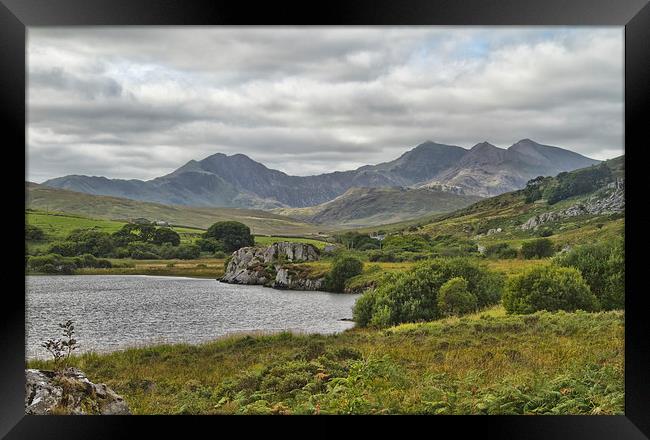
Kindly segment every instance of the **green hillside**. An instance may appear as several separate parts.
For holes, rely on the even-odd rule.
[[[613,185],[615,180],[624,177],[624,156],[604,162],[611,172],[608,182],[603,181],[595,185],[595,189],[585,193],[571,196],[552,204],[542,195],[547,189],[558,185],[558,177],[548,178],[540,184],[540,197],[536,200],[529,200],[530,189],[523,189],[479,201],[469,206],[450,213],[426,216],[413,220],[385,225],[380,229],[393,234],[416,234],[432,236],[450,236],[465,240],[470,240],[482,246],[503,242],[517,247],[525,240],[545,236],[560,246],[580,244],[596,241],[606,241],[614,237],[622,236],[624,229],[624,210],[606,210],[578,215],[562,215],[566,210],[578,206],[590,206],[597,202],[604,203],[611,197],[620,196],[622,191],[606,187],[608,183]],[[522,229],[522,225],[534,217],[549,213],[560,213],[557,218],[543,223],[536,228]],[[368,232],[377,231],[377,227],[356,228],[356,232]],[[562,174],[570,177],[579,175],[589,168]]]
[[[199,208],[183,206],[170,206],[115,197],[93,195],[48,187],[32,183],[26,183],[25,203],[27,208],[38,210],[62,212],[100,219],[124,222],[136,218],[146,218],[150,220],[162,220],[171,224],[203,229],[218,221],[232,220],[241,222],[249,226],[254,234],[277,235],[308,235],[317,233],[318,227],[280,215],[259,210],[228,208]]]
[[[342,195],[328,202],[311,207],[301,208],[276,208],[273,212],[307,222],[326,225],[338,228],[370,226],[396,222],[419,217],[427,214],[453,211],[481,199],[476,196],[461,195],[443,191],[430,189],[412,189],[396,187],[386,188],[352,188]]]

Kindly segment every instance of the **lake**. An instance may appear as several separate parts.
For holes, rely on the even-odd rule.
[[[210,341],[224,335],[240,333],[291,331],[301,333],[336,333],[352,327],[354,323],[340,320],[352,317],[352,308],[358,295],[279,290],[258,286],[224,284],[215,280],[172,277],[101,275],[73,276],[26,276],[26,353],[28,358],[41,358],[50,356],[39,344],[49,338],[61,337],[58,324],[70,319],[75,323],[76,337],[80,344],[79,352],[93,351],[106,352],[137,346],[165,343],[198,343]]]

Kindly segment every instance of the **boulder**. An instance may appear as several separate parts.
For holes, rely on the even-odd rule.
[[[226,268],[224,276],[219,280],[226,283],[239,284],[264,285],[277,288],[299,290],[317,290],[322,289],[323,279],[311,279],[299,277],[283,266],[287,263],[294,263],[319,260],[318,250],[313,246],[305,243],[283,242],[277,242],[268,247],[244,247],[233,253],[231,259]]]
[[[25,370],[26,376],[25,401],[25,413],[32,415],[60,414],[79,415],[95,414],[104,415],[127,415],[131,413],[124,399],[104,384],[93,384],[79,369],[69,368],[59,373],[53,371],[30,369]]]

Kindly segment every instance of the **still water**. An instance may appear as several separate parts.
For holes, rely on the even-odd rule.
[[[352,322],[340,320],[352,317],[352,308],[358,295],[278,290],[257,286],[234,285],[221,283],[215,280],[170,277],[81,275],[77,276],[28,276],[26,280],[26,353],[28,358],[48,356],[39,343],[50,338],[61,337],[57,324],[70,319],[75,323],[76,337],[80,344],[79,352],[89,351],[106,352],[130,347],[162,343],[199,343],[209,341],[221,336],[235,333],[274,332],[286,330],[304,333],[337,333],[353,326]]]

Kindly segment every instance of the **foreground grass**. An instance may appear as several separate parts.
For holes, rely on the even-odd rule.
[[[71,362],[86,372],[93,381],[106,383],[125,398],[135,414],[164,414],[273,413],[284,414],[363,413],[494,414],[623,414],[624,316],[622,312],[590,313],[539,313],[521,316],[507,316],[500,306],[478,314],[428,323],[402,325],[385,330],[355,329],[332,336],[280,334],[230,337],[199,346],[183,344],[131,349],[104,355],[86,354],[73,358]],[[30,361],[29,366],[35,368],[51,368],[50,362]]]

